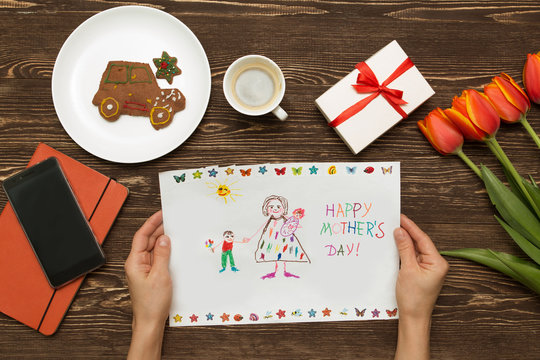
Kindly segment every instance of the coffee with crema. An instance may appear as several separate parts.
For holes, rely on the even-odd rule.
[[[242,106],[252,110],[256,110],[265,108],[270,104],[274,102],[280,91],[280,87],[278,78],[274,71],[266,65],[261,63],[253,63],[241,68],[235,73],[231,82],[232,89],[232,93],[236,101]]]

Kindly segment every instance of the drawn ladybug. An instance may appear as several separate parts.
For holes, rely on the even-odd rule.
[[[370,174],[374,172],[374,168],[370,166],[369,166],[365,168],[364,171],[365,173]]]
[[[237,314],[234,316],[234,320],[237,321],[241,321],[243,318],[243,316],[239,314]]]

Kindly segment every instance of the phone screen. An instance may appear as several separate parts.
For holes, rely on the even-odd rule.
[[[51,285],[56,288],[104,264],[105,257],[84,215],[77,202],[56,158],[50,158],[5,180],[3,185],[9,200],[26,235]]]

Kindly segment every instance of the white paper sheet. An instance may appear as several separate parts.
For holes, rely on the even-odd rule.
[[[269,164],[224,167],[212,166],[204,168],[163,172],[159,174],[165,231],[171,237],[172,247],[170,266],[174,288],[169,326],[223,325],[292,322],[386,319],[397,317],[395,290],[399,259],[392,232],[399,225],[400,203],[400,163],[384,163],[321,163]],[[231,231],[235,237],[230,250],[231,234],[225,231]]]

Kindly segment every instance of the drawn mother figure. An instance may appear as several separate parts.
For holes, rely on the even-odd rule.
[[[255,259],[257,263],[274,262],[275,266],[274,271],[263,276],[262,279],[274,278],[279,269],[281,262],[283,269],[283,276],[288,277],[300,278],[298,276],[286,271],[286,266],[288,262],[296,262],[311,263],[294,231],[291,232],[290,222],[286,216],[288,212],[288,202],[286,198],[276,195],[271,195],[266,198],[262,206],[262,215],[269,218],[251,238],[245,240],[249,241],[260,232],[261,232],[255,253]]]

